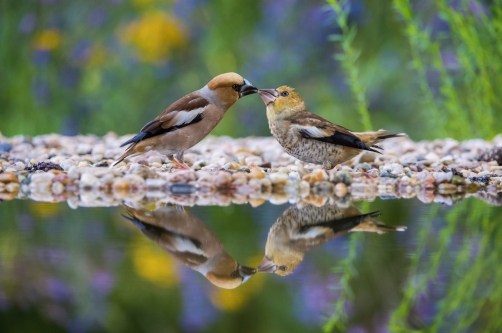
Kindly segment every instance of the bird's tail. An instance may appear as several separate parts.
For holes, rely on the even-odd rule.
[[[131,147],[127,149],[125,153],[120,156],[112,165],[112,167],[113,167],[122,161],[126,158],[131,156],[131,157],[139,154],[136,150],[132,149],[130,149],[134,147]]]
[[[376,149],[381,149],[380,147],[375,144],[377,144],[385,140],[391,138],[400,137],[404,137],[408,136],[404,133],[397,133],[385,134],[389,131],[381,129],[375,132],[371,132],[353,133],[360,138],[362,142],[371,147],[378,148]]]

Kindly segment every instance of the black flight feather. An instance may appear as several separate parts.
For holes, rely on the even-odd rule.
[[[320,137],[315,137],[309,134],[310,133],[306,130],[303,129],[299,131],[301,136],[304,138],[312,139],[320,141],[349,147],[354,148],[365,150],[381,154],[382,153],[372,148],[365,144],[357,137],[353,135],[347,134],[337,131],[332,136]]]

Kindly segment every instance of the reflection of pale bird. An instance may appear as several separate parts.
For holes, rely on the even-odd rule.
[[[114,165],[128,157],[144,153],[151,150],[155,150],[165,155],[181,168],[189,168],[183,161],[184,152],[202,140],[221,120],[229,108],[241,97],[258,92],[256,88],[248,81],[236,73],[225,73],[215,77],[204,87],[181,98],[169,106],[157,117],[146,124],[136,136],[125,142],[121,146],[129,145],[125,153],[116,161]]]
[[[291,273],[303,259],[306,252],[319,246],[334,238],[353,231],[361,231],[383,233],[390,231],[404,231],[407,227],[399,226],[388,226],[375,219],[380,214],[376,212],[364,214],[354,205],[344,209],[331,205],[319,207],[308,205],[302,208],[295,206],[289,207],[272,226],[269,232],[265,250],[265,256],[258,268],[258,272],[276,273],[283,276]]]
[[[374,132],[355,133],[341,126],[334,124],[319,116],[308,111],[304,102],[301,98],[291,87],[283,86],[276,89],[261,89],[257,91],[266,105],[267,116],[271,132],[287,153],[305,162],[318,164],[322,164],[325,169],[330,169],[339,164],[347,161],[364,151],[379,153],[382,148],[376,145],[388,138],[407,136],[403,133],[395,134],[386,134],[385,129]]]
[[[239,264],[227,253],[219,240],[202,221],[187,212],[180,206],[169,206],[161,207],[153,211],[139,210],[124,206],[131,216],[121,215],[136,225],[146,236],[159,244],[161,248],[183,264],[203,274],[210,282],[219,287],[229,289],[235,288],[248,280],[257,270]]]

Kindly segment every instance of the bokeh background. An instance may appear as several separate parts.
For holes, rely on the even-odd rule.
[[[415,140],[447,137],[491,139],[500,129],[502,85],[502,1],[447,0],[427,1],[326,1],[274,0],[250,1],[220,0],[0,0],[0,132],[6,136],[52,133],[72,134],[134,133],[176,99],[204,85],[214,75],[235,70],[259,87],[270,88],[285,84],[295,87],[312,111],[356,131],[382,128],[407,133]],[[259,275],[232,292],[214,288],[197,273],[176,264],[154,244],[120,218],[121,208],[69,210],[68,205],[15,201],[0,204],[0,332],[102,332],[181,332],[282,332],[404,332],[496,332],[501,328],[502,274],[500,263],[502,228],[499,223],[501,210],[470,197],[451,208],[435,203],[425,206],[416,200],[361,202],[364,212],[382,210],[384,223],[409,226],[405,233],[382,235],[353,234],[336,240],[308,256],[291,278]],[[261,260],[268,230],[285,207],[265,205],[256,210],[245,205],[191,209],[210,227],[237,261],[252,266]],[[255,94],[239,101],[212,133],[232,136],[269,135],[263,103]]]
[[[286,84],[296,88],[312,111],[356,131],[383,128],[408,133],[416,140],[450,136],[459,139],[478,137],[490,139],[501,129],[497,119],[501,113],[502,73],[502,1],[459,0],[415,1],[404,0],[384,1],[345,0],[313,1],[285,0],[239,1],[227,0],[26,0],[22,1],[2,0],[0,14],[0,130],[4,136],[39,134],[53,132],[69,135],[92,133],[98,135],[113,131],[119,134],[134,133],[176,99],[204,85],[215,75],[229,71],[238,72],[259,87],[268,88]],[[255,94],[238,102],[213,133],[238,137],[253,135],[269,135],[263,104]]]

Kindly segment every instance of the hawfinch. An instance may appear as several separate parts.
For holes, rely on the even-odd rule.
[[[389,231],[404,231],[407,227],[399,226],[387,226],[374,218],[381,215],[377,212],[363,214],[355,205],[342,209],[332,204],[319,207],[308,205],[301,208],[292,206],[286,210],[270,228],[265,249],[265,255],[258,268],[258,272],[273,273],[283,276],[290,274],[304,258],[305,253],[333,239],[349,232],[356,231],[376,232],[380,234]]]
[[[157,117],[146,124],[136,136],[125,142],[121,146],[129,145],[125,153],[118,158],[114,165],[130,156],[138,155],[151,150],[164,154],[180,168],[189,169],[183,160],[184,152],[199,142],[210,133],[213,128],[219,123],[229,108],[240,98],[258,92],[256,88],[247,80],[235,73],[226,73],[217,76],[202,88],[183,97],[170,105]]]
[[[287,153],[305,162],[317,164],[322,164],[325,169],[330,169],[339,164],[347,161],[354,157],[364,150],[379,153],[377,149],[382,150],[376,144],[388,138],[407,136],[403,133],[395,134],[386,134],[385,129],[374,132],[355,133],[341,126],[334,124],[323,118],[308,111],[302,98],[288,86],[282,86],[276,89],[261,89],[257,91],[266,105],[266,112],[271,132]]]
[[[232,289],[237,287],[246,281],[255,274],[256,270],[239,264],[227,253],[219,240],[202,221],[187,212],[180,206],[169,206],[161,207],[153,211],[135,209],[124,205],[130,216],[123,215],[121,216],[130,221],[140,229],[142,233],[155,242],[175,259],[181,263],[201,273],[213,284],[221,288]]]

